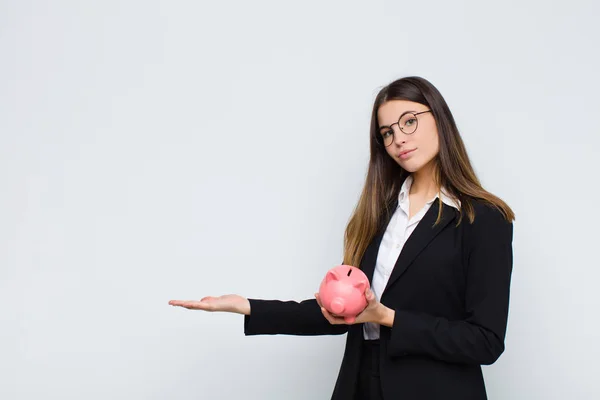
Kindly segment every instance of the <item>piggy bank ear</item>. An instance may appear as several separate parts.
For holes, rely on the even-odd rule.
[[[332,281],[338,281],[339,279],[338,275],[337,275],[336,271],[332,270],[329,270],[326,275],[325,282],[328,283]]]
[[[367,287],[367,282],[363,280],[356,282],[353,286],[358,289],[360,293],[364,293],[366,291]]]

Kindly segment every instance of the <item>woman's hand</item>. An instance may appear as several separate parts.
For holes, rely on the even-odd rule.
[[[250,315],[250,304],[247,298],[234,294],[222,295],[224,296],[215,297],[209,296],[205,297],[200,300],[173,300],[169,301],[169,305],[183,307],[188,309],[209,311],[210,312],[228,312],[246,315]]]
[[[365,294],[368,303],[365,309],[357,315],[355,321],[351,324],[370,322],[392,327],[395,313],[393,310],[380,303],[376,298],[371,289],[366,289]],[[318,303],[325,318],[332,324],[350,324],[344,320],[344,318],[328,312],[323,306],[319,298],[318,292],[315,296]]]

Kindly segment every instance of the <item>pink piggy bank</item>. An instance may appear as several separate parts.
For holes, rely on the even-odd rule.
[[[347,265],[340,265],[333,268],[328,271],[320,286],[319,293],[319,297],[324,308],[330,312],[339,316],[342,316],[347,323],[353,323],[356,316],[366,308],[367,302],[365,295],[365,290],[370,287],[367,276],[358,268]]]

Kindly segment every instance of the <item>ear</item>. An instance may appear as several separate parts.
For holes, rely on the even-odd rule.
[[[326,275],[325,282],[328,283],[331,281],[338,281],[339,279],[338,275],[336,270],[329,270]]]
[[[363,280],[362,280],[355,283],[354,286],[356,288],[362,293],[363,293],[363,295],[367,288],[367,282]]]

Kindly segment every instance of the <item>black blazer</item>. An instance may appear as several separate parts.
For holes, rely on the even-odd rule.
[[[472,225],[465,216],[457,227],[458,211],[442,203],[443,220],[434,227],[441,201],[437,200],[430,208],[406,242],[398,258],[388,283],[381,297],[381,303],[395,310],[395,320],[392,328],[381,326],[380,335],[381,364],[380,371],[383,399],[422,400],[478,400],[487,399],[481,365],[493,364],[503,352],[508,313],[512,260],[513,225],[504,219],[499,211],[479,202],[474,203],[476,217]],[[354,398],[363,336],[363,324],[345,325],[331,325],[323,316],[315,299],[300,302],[272,300],[250,299],[251,315],[244,318],[244,335],[273,334],[308,335],[342,334],[347,332],[346,346],[337,381],[331,399],[336,400],[350,400]],[[389,220],[386,219],[364,254],[360,266],[371,282],[376,262],[378,249]]]

